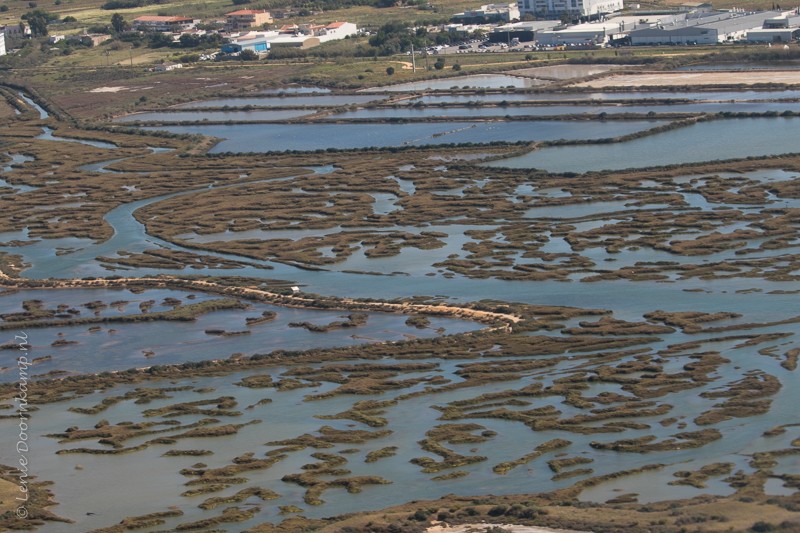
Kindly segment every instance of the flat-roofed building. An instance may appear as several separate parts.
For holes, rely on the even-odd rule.
[[[513,39],[517,39],[521,42],[529,42],[537,40],[539,33],[550,30],[562,24],[557,20],[542,20],[540,21],[528,21],[512,23],[494,27],[488,37],[489,41],[495,43],[511,43]]]
[[[763,27],[764,21],[775,18],[776,12],[761,12],[738,16],[732,13],[698,18],[687,18],[684,22],[638,30],[630,31],[630,40],[632,45],[675,44],[713,44],[743,40],[749,31]]]
[[[520,11],[517,3],[499,3],[483,5],[477,9],[469,10],[462,13],[457,13],[450,18],[452,22],[464,24],[475,24],[504,22],[508,22],[520,19]]]
[[[530,14],[540,18],[557,18],[565,14],[577,17],[596,17],[601,15],[605,15],[617,12],[623,10],[623,0],[518,0],[517,4],[519,11],[522,15],[526,14]]]
[[[765,20],[761,28],[752,29],[747,32],[746,39],[749,42],[786,43],[796,40],[800,35],[800,17],[794,12],[790,12],[781,16],[772,18]]]
[[[270,47],[271,49],[283,47],[292,48],[300,48],[305,49],[317,46],[321,43],[320,39],[321,38],[307,35],[300,34],[298,35],[282,35],[270,41]]]
[[[230,31],[239,31],[261,26],[265,24],[273,23],[273,19],[268,11],[262,10],[243,9],[232,12],[226,14],[226,28]]]
[[[233,39],[228,43],[222,45],[221,49],[223,53],[239,53],[245,50],[251,50],[258,53],[264,53],[269,51],[270,47],[270,41],[280,35],[275,31],[269,31],[267,32],[250,32]]]
[[[800,36],[800,29],[796,28],[758,28],[747,31],[746,40],[753,43],[788,43],[798,39]]]
[[[685,20],[687,16],[685,13],[676,13],[672,14],[662,14],[627,16],[616,16],[607,18],[601,21],[579,24],[560,29],[538,31],[536,39],[539,44],[547,46],[568,45],[602,45],[610,41],[625,38],[632,30],[671,26]]]

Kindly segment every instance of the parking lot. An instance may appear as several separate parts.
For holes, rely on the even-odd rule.
[[[426,53],[430,55],[449,55],[464,54],[487,53],[497,53],[509,51],[517,52],[532,51],[537,49],[533,43],[515,43],[512,41],[510,46],[508,43],[491,43],[488,41],[481,41],[474,40],[453,44],[446,46],[437,46],[415,51],[416,55],[423,55]],[[406,55],[410,55],[409,51]]]

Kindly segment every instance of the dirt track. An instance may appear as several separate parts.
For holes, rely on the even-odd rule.
[[[163,277],[157,278],[80,279],[60,280],[49,280],[54,283],[49,287],[62,289],[77,288],[126,288],[132,284],[150,283],[156,286],[179,284],[185,288],[190,288],[221,294],[232,294],[245,297],[253,297],[290,307],[313,307],[315,300],[301,295],[286,295],[249,287],[231,287],[201,280],[185,280],[177,278]],[[484,322],[501,321],[509,325],[520,321],[521,317],[513,314],[479,310],[446,305],[436,305],[405,303],[375,302],[361,302],[345,298],[340,301],[348,307],[369,311],[398,312],[404,314],[420,313],[469,319]],[[0,271],[0,282],[14,286],[15,279]]]

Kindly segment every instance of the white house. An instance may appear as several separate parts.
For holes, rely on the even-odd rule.
[[[337,21],[325,25],[323,29],[314,33],[320,38],[320,42],[343,39],[346,37],[355,35],[359,32],[356,24],[348,22]]]

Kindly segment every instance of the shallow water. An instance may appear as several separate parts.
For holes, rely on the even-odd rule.
[[[321,334],[298,328],[288,327],[289,323],[309,322],[322,325],[341,320],[345,312],[286,308],[251,302],[247,309],[220,310],[204,314],[193,321],[144,321],[132,323],[102,322],[100,331],[89,330],[96,324],[87,324],[75,327],[57,326],[28,329],[31,347],[28,357],[53,357],[33,367],[34,374],[42,374],[55,370],[63,370],[69,373],[93,373],[159,364],[175,364],[187,361],[224,358],[235,352],[249,355],[277,350],[302,350],[314,348],[355,345],[379,341],[397,341],[406,339],[408,335],[423,337],[432,336],[440,326],[450,334],[479,328],[472,322],[447,319],[435,319],[430,329],[421,330],[405,325],[406,316],[371,312],[366,325],[353,329],[340,329]],[[78,318],[92,318],[96,314],[80,305],[92,301],[112,302],[127,301],[122,310],[111,307],[99,312],[100,317],[139,315],[139,303],[155,300],[151,313],[170,311],[171,306],[160,304],[165,298],[176,298],[186,305],[220,298],[197,292],[192,299],[185,299],[189,293],[167,290],[150,290],[137,294],[122,290],[66,290],[56,291],[34,290],[0,296],[0,313],[20,312],[22,300],[44,300],[51,308],[58,304],[65,304],[82,311]],[[260,317],[265,310],[277,313],[275,320],[250,327],[245,324],[245,317]],[[231,337],[205,334],[206,329],[221,329],[231,332],[249,331],[246,335]],[[0,373],[0,382],[14,380],[13,372]],[[50,346],[60,339],[76,343],[62,346]],[[155,352],[146,358],[145,352]]]
[[[409,100],[412,102],[434,103],[451,102],[465,103],[471,101],[500,102],[504,100],[511,101],[558,101],[562,100],[613,101],[659,99],[718,101],[746,101],[761,100],[794,99],[800,98],[800,90],[758,91],[683,91],[676,87],[676,91],[624,91],[602,92],[520,93],[490,94],[476,94],[428,95]]]
[[[10,173],[14,171],[16,167],[24,165],[24,163],[34,161],[34,158],[23,154],[7,154],[6,155],[12,160],[1,170],[5,173]],[[9,183],[4,179],[0,178],[0,187],[8,187],[13,189],[13,194],[32,191],[38,189],[35,187],[21,184],[19,185],[14,185]]]
[[[329,148],[350,149],[373,147],[425,145],[457,143],[479,143],[567,139],[572,140],[609,138],[645,130],[660,125],[659,121],[587,122],[530,121],[526,122],[450,122],[399,124],[254,124],[205,126],[172,126],[146,129],[159,129],[182,134],[202,134],[225,139],[212,149],[210,153],[239,152],[261,152],[291,150],[316,150]]]
[[[489,167],[537,168],[553,172],[586,172],[592,170],[612,170],[730,159],[798,152],[798,147],[794,140],[794,135],[800,119],[792,118],[747,118],[703,122],[674,130],[621,143],[597,145],[547,147],[523,156],[487,163]]]
[[[40,119],[45,119],[49,117],[49,113],[37,103],[20,91],[18,94],[22,100],[32,107],[39,113]]]
[[[119,147],[115,144],[101,141],[97,141],[73,138],[60,137],[53,135],[53,130],[48,127],[42,127],[44,133],[36,137],[38,139],[54,141],[69,142],[79,143],[99,148],[103,148],[114,149]]]
[[[708,113],[731,112],[754,113],[794,111],[800,111],[800,102],[750,102],[744,101],[739,103],[724,102],[660,105],[558,105],[543,106],[475,108],[471,107],[441,108],[431,107],[427,108],[363,109],[341,113],[326,118],[333,119],[378,119],[391,118],[463,117],[542,116],[555,116],[577,114],[597,115],[603,113],[610,115],[628,113],[646,114],[651,113]]]
[[[246,474],[250,480],[213,496],[232,494],[245,487],[269,487],[282,495],[277,501],[257,502],[263,509],[252,521],[222,528],[236,531],[265,521],[278,522],[277,505],[300,505],[309,518],[379,508],[417,498],[433,498],[446,494],[498,494],[549,490],[570,485],[585,476],[553,482],[547,463],[555,454],[547,454],[502,476],[491,471],[497,463],[518,458],[548,439],[571,439],[568,455],[593,457],[594,476],[663,461],[664,471],[620,479],[583,492],[581,499],[600,502],[625,492],[637,492],[642,503],[665,498],[690,497],[701,493],[730,494],[731,486],[713,477],[705,490],[667,485],[676,470],[693,470],[713,462],[728,461],[749,472],[745,454],[788,447],[798,431],[792,427],[781,437],[763,438],[765,429],[796,420],[795,399],[800,373],[782,369],[779,359],[758,354],[760,347],[771,347],[777,355],[797,344],[800,324],[754,328],[753,333],[791,332],[791,337],[743,347],[742,339],[709,341],[715,334],[668,333],[648,345],[652,353],[679,342],[704,341],[700,349],[689,348],[663,362],[668,372],[679,372],[697,350],[717,350],[732,362],[721,365],[711,383],[656,399],[675,406],[670,414],[684,418],[689,430],[698,429],[691,420],[719,400],[699,397],[700,391],[718,389],[740,378],[744,372],[762,370],[778,377],[782,383],[769,414],[727,421],[717,425],[725,437],[699,449],[641,454],[593,450],[588,443],[653,434],[662,440],[681,430],[660,425],[661,416],[642,419],[651,427],[617,434],[581,435],[559,430],[534,432],[519,423],[496,419],[469,419],[498,434],[484,443],[446,446],[461,453],[486,455],[490,460],[461,468],[469,476],[436,483],[408,460],[429,454],[417,445],[427,429],[439,423],[440,412],[430,407],[492,391],[501,391],[541,381],[545,386],[566,375],[589,354],[574,353],[553,368],[520,374],[518,381],[493,383],[413,398],[385,410],[392,435],[357,445],[339,444],[326,452],[357,448],[346,466],[354,474],[382,475],[394,484],[367,487],[358,495],[337,488],[322,495],[327,504],[317,507],[302,504],[303,488],[280,481],[284,474],[300,472],[314,450],[296,451],[270,469]],[[123,517],[161,510],[174,504],[187,514],[158,528],[172,530],[177,524],[218,514],[196,507],[205,497],[178,497],[187,479],[178,472],[199,461],[220,467],[246,451],[263,457],[267,441],[312,433],[325,424],[340,429],[362,426],[349,420],[320,420],[314,416],[338,414],[360,399],[389,399],[405,392],[425,390],[426,382],[383,394],[338,396],[318,401],[303,401],[305,396],[336,389],[334,382],[281,393],[274,389],[245,389],[234,384],[246,374],[226,376],[175,380],[175,384],[215,388],[212,394],[186,390],[144,406],[126,400],[94,416],[66,411],[67,406],[87,407],[136,387],[119,387],[65,403],[42,405],[31,423],[37,445],[31,458],[38,477],[55,481],[56,512],[76,520],[75,525],[53,524],[40,529],[46,532],[79,532],[116,523]],[[397,226],[406,231],[440,231],[450,234],[445,247],[433,250],[404,249],[397,257],[372,259],[358,253],[335,269],[406,273],[402,276],[375,276],[335,271],[312,272],[280,264],[252,261],[275,269],[202,270],[198,273],[290,279],[310,292],[351,297],[389,298],[439,294],[453,301],[499,300],[614,310],[614,318],[637,321],[653,310],[742,313],[742,317],[713,324],[718,326],[785,319],[795,315],[797,294],[767,294],[775,290],[795,290],[796,282],[772,282],[761,279],[688,280],[677,283],[606,281],[593,283],[523,282],[432,275],[430,263],[454,253],[462,256],[466,230],[491,226],[441,224],[423,227]],[[292,320],[326,323],[344,313],[277,308],[256,303],[251,310],[214,312],[188,324],[169,323],[106,325],[97,333],[81,328],[38,328],[28,331],[35,356],[53,355],[53,359],[32,368],[37,373],[57,368],[94,371],[194,359],[224,358],[235,352],[262,353],[277,348],[343,345],[434,335],[440,325],[448,334],[476,328],[474,323],[434,318],[428,330],[407,327],[402,316],[372,313],[365,327],[318,334],[287,326]],[[104,418],[114,423],[145,420],[142,409],[226,395],[235,396],[243,413],[222,423],[263,422],[243,429],[237,436],[183,440],[174,445],[158,444],[123,457],[79,454],[55,455],[56,450],[81,446],[97,447],[96,441],[61,445],[47,435],[74,426],[88,429]],[[114,229],[114,237],[103,244],[83,239],[60,239],[1,250],[17,253],[33,264],[26,277],[78,277],[109,274],[94,258],[124,250],[135,252],[160,246],[176,250],[185,249],[150,236],[132,216],[136,209],[175,196],[166,195],[117,207],[104,218]],[[40,293],[45,302],[77,305],[102,298],[131,300],[127,312],[136,311],[141,300],[183,296],[177,291],[79,291],[23,292],[0,297],[1,310],[19,310],[22,301]],[[627,201],[615,200],[554,207],[531,207],[526,216],[544,218],[599,217],[576,225],[583,231],[607,224],[608,213],[628,208]],[[614,266],[664,258],[687,263],[732,258],[732,251],[689,259],[651,250],[623,251]],[[265,310],[276,310],[276,321],[255,326],[251,335],[223,339],[204,334],[208,326],[242,331],[245,318]],[[708,159],[726,154],[724,143],[710,143],[709,137],[737,134],[729,121],[702,123],[727,129],[706,131],[698,147]],[[408,373],[413,377],[443,376],[458,383],[462,360],[432,360],[439,369]],[[516,197],[569,197],[572,193],[562,188],[539,189],[529,182],[510,189]],[[682,153],[656,136],[645,151],[631,150],[618,160]],[[797,127],[790,119],[755,119],[745,128],[752,134]],[[374,214],[391,213],[399,197],[386,193],[372,193]],[[555,396],[532,399],[534,407],[553,405],[568,417],[581,412]],[[765,182],[791,179],[796,173],[767,169],[743,176]],[[400,447],[396,456],[368,465],[363,461],[367,452],[391,445]],[[213,456],[165,458],[162,452],[173,449],[213,449]],[[709,210],[719,206],[696,193],[682,192],[691,208]],[[543,251],[570,253],[570,243],[550,233]],[[583,395],[621,391],[619,383],[594,383]],[[797,458],[780,459],[780,472],[797,472]],[[404,195],[416,194],[414,181],[395,178]],[[582,252],[599,263],[609,256],[597,246]],[[182,272],[133,267],[124,275]],[[0,241],[29,238],[25,231],[0,235]],[[49,346],[61,333],[78,345]],[[771,479],[768,494],[781,494],[787,490]],[[77,248],[71,253],[56,257],[54,247]],[[746,225],[741,221],[716,229],[728,232]],[[14,420],[0,420],[0,429],[13,431]],[[268,397],[274,402],[248,410],[244,408]],[[485,178],[468,185],[474,189],[492,184]],[[700,177],[680,176],[672,181],[684,184]],[[101,173],[112,162],[105,161],[90,169]],[[179,416],[183,423],[197,421],[201,415]],[[261,371],[277,377],[286,367]],[[280,232],[261,232],[258,237],[275,238]],[[578,317],[563,327],[574,327],[587,317]],[[123,313],[113,308],[102,311],[103,316]],[[298,230],[290,238],[306,235],[309,230]],[[641,186],[659,188],[652,179]],[[562,336],[559,330],[537,334]],[[758,256],[786,253],[777,249]],[[764,292],[737,293],[746,288]],[[0,376],[12,379],[13,369]],[[156,353],[145,359],[143,349]],[[659,203],[636,208],[660,208]],[[213,254],[236,260],[236,255]],[[389,356],[380,363],[397,362]],[[150,437],[131,440],[134,445]],[[73,490],[76,485],[93,490]]]
[[[755,448],[778,449],[795,433],[765,441],[761,434],[780,420],[792,419],[791,410],[775,409],[772,414],[727,421],[718,425],[726,437],[698,449],[643,454],[590,450],[590,441],[611,441],[620,438],[619,434],[582,435],[558,430],[535,432],[516,422],[480,418],[463,422],[475,422],[498,434],[484,443],[446,446],[462,454],[487,456],[490,460],[460,468],[470,473],[466,477],[435,483],[408,460],[428,454],[417,447],[427,428],[437,424],[440,413],[430,407],[486,393],[521,387],[542,376],[544,385],[573,365],[568,362],[512,382],[487,384],[477,389],[456,390],[408,399],[385,411],[394,434],[362,444],[338,444],[326,453],[355,447],[360,451],[346,456],[353,475],[379,475],[394,482],[388,486],[366,486],[361,494],[353,495],[337,489],[323,493],[324,505],[311,507],[302,502],[302,488],[279,481],[283,475],[300,471],[302,465],[313,461],[312,449],[296,452],[267,470],[248,472],[249,481],[219,494],[231,494],[247,486],[269,487],[282,495],[280,499],[262,503],[263,510],[256,521],[275,520],[277,505],[299,505],[310,518],[396,504],[409,500],[405,490],[414,486],[415,498],[433,498],[446,494],[501,494],[530,491],[533,484],[539,492],[571,485],[577,478],[553,482],[546,462],[556,456],[552,452],[499,476],[490,469],[499,462],[516,459],[547,439],[564,438],[572,441],[568,454],[591,457],[595,476],[660,462],[668,465],[661,471],[621,478],[584,491],[581,500],[602,502],[622,493],[636,492],[641,503],[664,499],[690,497],[701,493],[730,494],[734,490],[718,477],[710,478],[707,489],[668,485],[677,470],[693,470],[713,462],[733,462],[736,470],[750,471],[744,454]],[[43,405],[35,416],[37,434],[62,431],[68,426],[90,427],[98,420],[141,420],[140,410],[208,397],[235,396],[244,415],[224,420],[238,424],[259,418],[262,423],[244,428],[236,437],[189,439],[174,445],[158,445],[126,455],[124,462],[110,456],[54,455],[56,449],[93,444],[58,445],[53,438],[40,437],[36,457],[42,477],[56,481],[53,488],[61,502],[58,511],[79,521],[75,526],[47,527],[43,531],[82,531],[91,526],[115,523],[101,513],[92,517],[85,516],[86,510],[105,509],[117,498],[119,515],[141,514],[152,507],[153,490],[132,491],[130,487],[146,487],[153,483],[162,502],[176,502],[186,515],[169,523],[173,525],[213,514],[194,507],[204,498],[175,498],[186,479],[177,472],[199,460],[195,457],[161,458],[166,449],[211,449],[215,454],[199,459],[212,467],[225,465],[235,456],[252,450],[258,456],[271,449],[262,443],[312,433],[325,424],[343,430],[353,425],[348,420],[318,420],[316,415],[332,415],[347,409],[355,400],[392,398],[399,393],[358,397],[340,396],[313,402],[302,401],[306,394],[329,391],[337,386],[329,382],[316,387],[283,392],[272,389],[246,389],[232,385],[247,374],[229,376],[178,380],[173,386],[214,387],[213,393],[174,392],[169,400],[156,400],[142,407],[126,400],[95,416],[63,412],[63,405]],[[718,346],[733,362],[724,366],[710,388],[718,387],[751,368],[778,373],[777,361],[751,355],[747,348],[734,348],[731,342]],[[658,400],[682,406],[672,414],[690,419],[715,402],[697,397],[698,389],[674,394]],[[651,434],[663,439],[679,431],[674,427],[661,427],[657,417],[640,420],[650,423],[650,429],[626,431],[625,438]],[[409,372],[408,377],[441,375],[458,381],[459,361],[436,361],[440,370]],[[362,462],[367,452],[391,445],[399,447],[397,455],[369,465]],[[107,396],[118,395],[134,387],[125,386],[70,403],[87,408]],[[774,401],[784,406],[799,378],[783,372],[784,388]],[[535,400],[535,406],[554,405],[567,417],[579,412],[560,402],[558,396]],[[97,494],[62,489],[74,483],[97,483],[105,489]],[[129,476],[126,486],[106,482],[111,471]],[[662,345],[697,338],[677,333],[667,337]],[[591,388],[585,395],[615,390],[616,384]],[[274,402],[251,410],[242,410],[267,396]],[[781,471],[794,468],[796,458],[781,459]],[[271,368],[262,372],[277,377],[284,369]],[[199,419],[198,415],[180,416],[184,424]],[[684,357],[674,356],[679,366],[687,361]],[[396,362],[386,358],[380,362],[390,364]],[[688,430],[698,429],[690,423]]]

